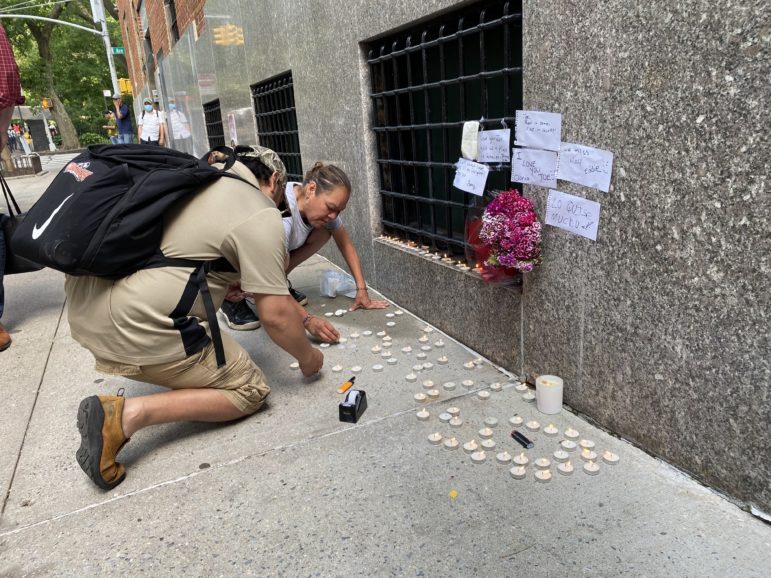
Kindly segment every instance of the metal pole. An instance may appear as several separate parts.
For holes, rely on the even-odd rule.
[[[118,81],[112,52],[112,48],[108,31],[105,15],[103,0],[91,0],[92,13],[94,22],[100,24],[101,28],[101,35],[106,48],[108,64],[114,93],[120,93]]]

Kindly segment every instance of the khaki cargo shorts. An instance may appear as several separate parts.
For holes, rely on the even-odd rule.
[[[221,333],[227,364],[218,370],[213,346],[211,342],[201,351],[183,360],[156,365],[138,366],[115,363],[97,359],[96,368],[99,372],[128,377],[133,380],[149,383],[172,389],[183,389],[206,388],[217,389],[240,411],[246,414],[254,413],[262,406],[270,391],[269,387],[261,370],[242,347],[226,333]]]

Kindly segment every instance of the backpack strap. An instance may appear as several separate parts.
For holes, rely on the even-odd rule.
[[[207,162],[212,153],[218,153],[217,156],[220,157],[225,156],[223,171],[228,171],[232,167],[236,160],[235,151],[231,148],[223,145],[214,147],[203,156],[200,159]]]
[[[184,267],[195,267],[195,279],[203,303],[210,329],[218,368],[224,367],[226,361],[220,328],[207,280],[206,275],[211,271],[233,272],[237,271],[228,260],[223,257],[214,260],[204,261],[176,258],[168,258],[159,253],[148,261],[144,268],[153,268],[169,266]]]

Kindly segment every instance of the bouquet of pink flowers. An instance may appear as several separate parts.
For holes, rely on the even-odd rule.
[[[519,191],[512,189],[500,193],[486,206],[478,232],[478,237],[481,245],[477,252],[483,267],[483,276],[494,278],[502,273],[528,272],[541,263],[541,224],[538,220],[530,200],[520,195]]]

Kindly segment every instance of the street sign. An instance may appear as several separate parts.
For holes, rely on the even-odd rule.
[[[112,53],[118,55],[124,55],[125,53],[125,48],[123,47],[112,47]]]

